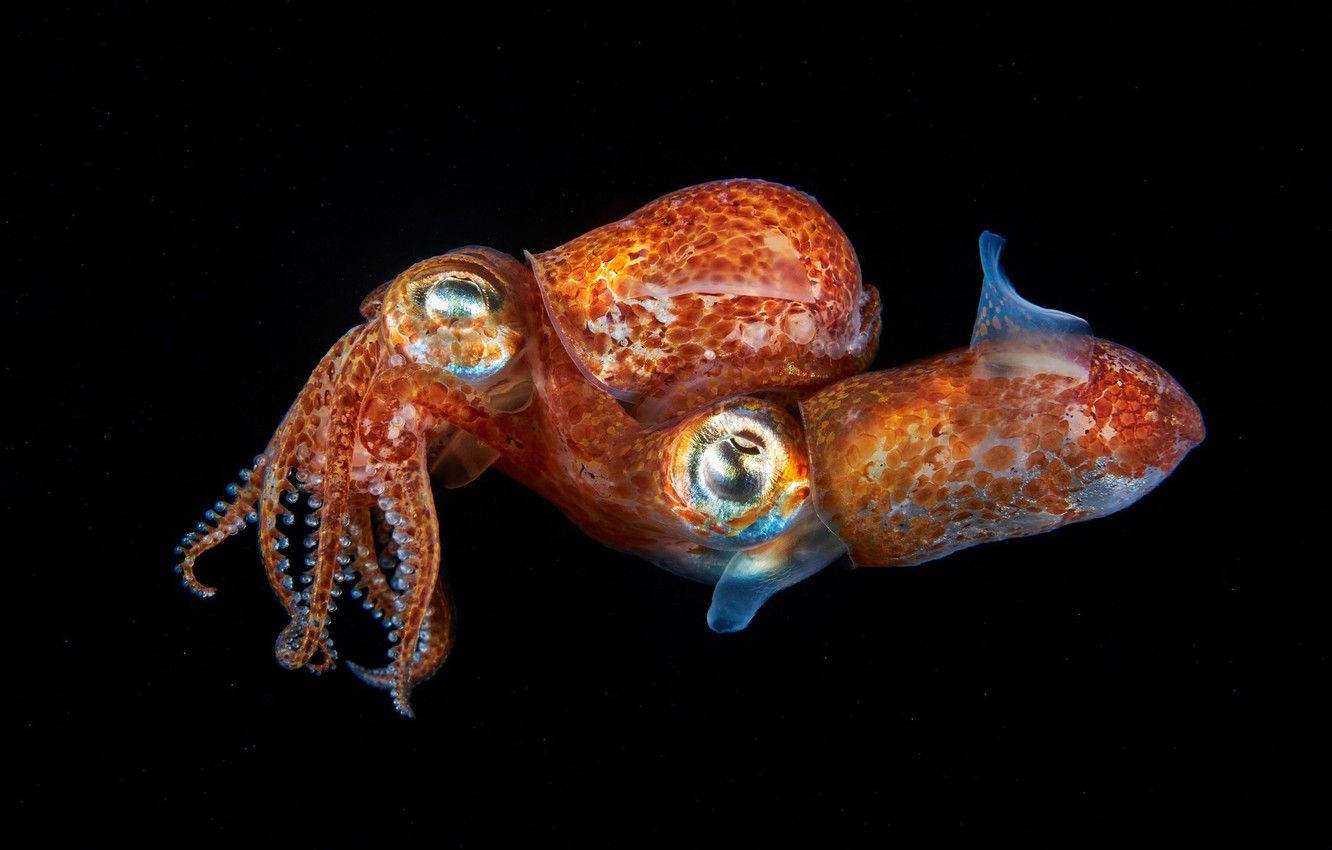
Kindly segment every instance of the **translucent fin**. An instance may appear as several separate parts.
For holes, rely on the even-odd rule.
[[[773,594],[818,572],[845,552],[847,547],[828,528],[813,510],[807,505],[805,517],[779,538],[764,545],[736,553],[716,584],[707,618],[709,627],[721,634],[745,629],[757,611]]]
[[[981,355],[984,368],[995,374],[1024,374],[1051,373],[1086,380],[1093,346],[1090,325],[1082,318],[1060,311],[1041,307],[1027,301],[1018,294],[1000,265],[1000,258],[1005,239],[985,230],[979,241],[984,278],[981,297],[970,343],[971,349]]]
[[[493,464],[500,452],[479,440],[469,432],[451,424],[446,424],[432,442],[427,453],[431,477],[452,490],[467,485]],[[536,391],[526,358],[526,349],[522,349],[512,358],[507,366],[481,388],[484,404],[492,411],[503,414],[520,412],[529,406]]]
[[[448,424],[432,444],[428,454],[431,458],[430,475],[448,489],[459,488],[471,482],[489,467],[499,456],[499,452],[480,442],[468,432]]]
[[[516,413],[526,409],[530,404],[535,393],[535,388],[529,364],[526,361],[526,347],[513,357],[508,367],[491,383],[485,387],[485,401],[491,410],[501,413]]]

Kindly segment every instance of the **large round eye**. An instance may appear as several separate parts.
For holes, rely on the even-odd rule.
[[[739,399],[683,422],[671,447],[670,480],[680,506],[677,511],[695,533],[715,548],[747,548],[777,537],[793,522],[809,494],[808,469],[801,431],[793,419],[778,407],[755,399]]]
[[[389,336],[397,352],[408,361],[431,366],[451,373],[474,385],[490,386],[521,349],[522,335],[516,326],[516,311],[507,301],[500,285],[480,268],[458,267],[462,262],[443,263],[447,258],[421,263],[404,273],[389,289],[383,313]]]
[[[454,275],[446,275],[420,289],[422,308],[428,316],[440,319],[483,319],[490,311],[492,302],[496,303],[501,299],[493,288],[481,281]]]

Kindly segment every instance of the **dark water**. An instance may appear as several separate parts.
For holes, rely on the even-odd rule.
[[[1119,18],[1008,23],[996,16],[888,23],[743,12],[586,19],[548,13],[491,22],[417,18],[333,21],[322,15],[196,16],[132,7],[24,18],[11,34],[10,179],[6,463],[11,602],[24,625],[11,644],[13,802],[20,819],[85,817],[111,834],[188,824],[191,835],[364,827],[393,842],[406,826],[448,845],[481,828],[494,839],[526,829],[587,840],[809,825],[878,839],[908,820],[985,836],[996,822],[1072,822],[1084,835],[1108,826],[1236,824],[1262,816],[1257,777],[1286,771],[1257,720],[1274,628],[1258,599],[1281,485],[1271,479],[1269,361],[1259,357],[1287,304],[1270,273],[1307,215],[1295,208],[1316,156],[1300,83],[1314,77],[1307,39],[1327,22],[1234,21],[1224,38],[1203,38],[1191,24]],[[732,175],[778,180],[814,194],[846,230],[885,304],[878,369],[967,343],[980,284],[975,238],[985,228],[1008,237],[1007,268],[1028,299],[1087,317],[1096,331],[1165,365],[1202,408],[1209,437],[1157,491],[1121,514],[1045,536],[968,550],[922,569],[850,571],[843,562],[773,599],[744,634],[717,637],[704,624],[710,591],[599,547],[534,496],[495,474],[437,497],[462,632],[445,670],[416,692],[417,721],[395,717],[387,699],[340,670],[321,678],[279,670],[270,651],[283,619],[262,578],[252,532],[201,560],[200,573],[221,592],[208,602],[183,593],[170,571],[172,545],[265,442],[317,359],[354,322],[362,295],[418,259],[474,242],[513,253],[550,248],[678,187]],[[350,609],[337,627],[345,657],[378,659],[382,636]]]

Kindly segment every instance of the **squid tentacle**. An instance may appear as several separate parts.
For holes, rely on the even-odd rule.
[[[441,578],[436,584],[420,630],[408,680],[409,690],[432,677],[442,666],[452,649],[455,635],[455,611]],[[347,666],[362,682],[382,690],[391,691],[397,686],[396,667],[367,668],[348,660]]]
[[[182,539],[175,553],[182,558],[175,568],[186,587],[201,596],[213,596],[217,590],[200,582],[193,571],[199,556],[252,523],[258,522],[261,547],[271,584],[284,606],[290,608],[290,588],[282,588],[282,571],[285,567],[285,557],[272,557],[269,553],[286,549],[285,536],[276,531],[276,515],[283,515],[284,524],[291,524],[291,513],[278,502],[279,496],[295,502],[296,491],[285,491],[286,477],[297,464],[302,449],[308,453],[309,447],[297,441],[307,430],[306,412],[318,406],[318,397],[332,381],[346,356],[365,335],[367,326],[358,326],[339,339],[325,355],[293,405],[284,416],[264,453],[255,457],[252,466],[239,471],[240,484],[228,484],[227,493],[234,498],[231,503],[219,502],[205,514],[205,519],[215,525],[211,527],[202,522]]]
[[[182,578],[182,584],[196,595],[206,598],[216,594],[216,588],[202,583],[195,574],[194,567],[198,557],[258,520],[255,507],[259,497],[258,473],[267,461],[266,455],[259,455],[254,459],[252,467],[242,469],[239,476],[240,484],[229,484],[226,489],[233,502],[219,501],[205,513],[205,520],[183,538],[175,551],[181,559],[174,569]]]
[[[260,502],[260,541],[266,576],[274,592],[287,614],[295,620],[303,617],[304,591],[295,588],[288,558],[284,554],[288,546],[288,537],[277,528],[277,517],[282,517],[283,525],[292,525],[295,516],[282,502],[295,504],[299,493],[288,480],[294,453],[289,445],[278,461],[273,464],[265,481],[264,494]],[[317,673],[329,669],[336,658],[332,640],[325,636],[320,642],[321,658],[309,665],[311,670]]]
[[[280,516],[284,525],[291,525],[295,517],[281,502],[284,497],[291,496],[290,502],[294,502],[295,490],[286,489],[293,459],[288,447],[284,446],[274,452],[275,457],[266,473],[259,505],[260,528],[259,533],[260,548],[266,576],[278,600],[289,613],[293,607],[292,581],[285,571],[288,565],[287,557],[282,554],[288,547],[288,537],[276,527]]]
[[[439,583],[439,532],[424,451],[423,447],[399,463],[384,464],[381,480],[371,486],[371,494],[379,497],[386,523],[394,529],[392,537],[399,562],[391,586],[397,593],[391,602],[393,613],[389,622],[396,628],[390,635],[398,641],[388,652],[391,662],[388,666],[372,670],[349,664],[355,674],[369,684],[389,690],[398,711],[406,716],[413,716],[409,697],[413,687],[433,674],[446,657],[452,642],[452,610]]]
[[[392,602],[396,595],[389,586],[390,571],[396,558],[396,543],[391,536],[393,528],[384,521],[382,511],[366,509],[362,511],[357,523],[359,533],[356,540],[355,564],[358,575],[357,581],[351,592],[353,599],[362,599],[361,605],[377,620],[390,627],[394,612]]]
[[[302,583],[308,585],[299,592],[291,621],[280,634],[275,645],[275,655],[282,666],[292,669],[308,665],[317,673],[331,667],[335,659],[327,627],[341,591],[335,586],[343,577],[343,568],[351,563],[354,531],[351,506],[352,462],[360,406],[373,373],[376,347],[373,342],[363,346],[365,334],[358,334],[344,357],[339,358],[328,400],[326,446],[321,472],[307,477],[306,484],[312,492],[312,524],[318,525],[318,532],[306,537],[306,547],[314,549],[312,569],[301,576]],[[322,657],[311,664],[314,653],[322,649]]]
[[[265,452],[255,458],[253,466],[240,472],[240,485],[230,485],[227,492],[235,497],[230,505],[220,502],[204,516],[217,524],[213,529],[202,523],[182,540],[176,552],[183,558],[176,568],[186,587],[202,597],[212,596],[216,590],[198,581],[193,568],[199,556],[251,523],[257,523],[261,555],[268,581],[283,608],[295,620],[304,618],[310,595],[295,589],[286,552],[288,537],[278,529],[278,518],[289,527],[295,515],[282,503],[295,504],[302,488],[316,492],[323,478],[320,472],[310,470],[312,421],[329,404],[330,387],[336,386],[350,355],[368,335],[366,326],[357,326],[338,340],[324,357],[290,409],[285,414]],[[307,664],[316,673],[331,667],[336,657],[326,630],[321,629],[315,636],[315,645],[296,666]],[[315,649],[321,651],[321,659],[309,663]],[[295,470],[299,485],[293,484],[288,476]],[[284,654],[279,650],[279,661],[284,663]]]
[[[320,473],[308,473],[305,466],[310,454],[305,423],[305,410],[317,407],[324,383],[332,379],[336,366],[352,334],[348,334],[332,349],[315,373],[324,380],[313,380],[306,386],[279,428],[269,452],[272,458],[265,477],[260,507],[260,547],[266,576],[273,591],[293,623],[304,618],[304,606],[308,601],[304,590],[296,590],[288,556],[284,554],[289,548],[288,536],[278,529],[279,516],[283,525],[292,526],[296,517],[287,506],[298,503],[301,487],[315,489],[323,482]],[[318,674],[331,667],[337,657],[331,640],[326,635],[320,642],[321,658],[309,667]],[[311,508],[315,509],[309,516],[318,521],[318,497],[312,493]],[[287,666],[280,648],[275,652],[279,662]],[[299,485],[290,481],[294,470]]]
[[[366,525],[357,546],[357,568],[361,575],[352,591],[353,598],[365,597],[362,606],[389,629],[394,628],[396,611],[393,603],[398,596],[387,576],[397,558],[398,540],[409,540],[407,530],[389,524],[377,507],[373,512],[367,511],[366,516],[375,513],[374,535]],[[455,613],[442,574],[437,581],[418,637],[417,650],[421,655],[421,661],[413,660],[409,684],[413,687],[432,677],[444,663],[452,648],[455,636]],[[382,690],[390,690],[394,683],[393,667],[371,669],[348,661],[348,667],[363,681]],[[389,497],[381,496],[387,505]]]

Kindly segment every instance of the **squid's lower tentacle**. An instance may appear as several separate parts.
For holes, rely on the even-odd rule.
[[[418,639],[408,678],[408,690],[431,678],[442,666],[452,649],[455,635],[455,614],[452,603],[441,579],[437,583],[421,627],[418,633]],[[397,686],[397,665],[374,668],[367,668],[348,660],[347,667],[363,682],[379,689],[393,691]],[[410,704],[405,714],[410,715]]]
[[[387,627],[392,629],[400,620],[393,601],[399,597],[394,587],[403,583],[397,578],[390,582],[388,575],[397,559],[398,540],[408,540],[409,536],[405,528],[396,528],[385,520],[383,512],[377,509],[363,512],[364,519],[373,521],[373,527],[363,520],[357,519],[358,527],[364,529],[356,546],[356,569],[360,577],[352,592],[353,598],[363,598],[362,606]],[[437,581],[418,637],[417,650],[422,656],[421,661],[413,660],[409,684],[414,686],[428,679],[436,673],[452,649],[455,633],[454,611],[442,574]],[[392,666],[373,670],[348,661],[349,668],[366,683],[385,690],[391,689],[394,683]],[[381,496],[387,505],[390,497]]]
[[[381,479],[371,485],[371,493],[377,496],[386,523],[393,528],[392,537],[399,563],[390,588],[398,593],[391,599],[393,634],[398,644],[388,650],[392,663],[386,667],[372,670],[355,665],[348,665],[364,682],[389,690],[400,713],[411,717],[410,689],[434,673],[442,663],[452,645],[453,611],[439,578],[439,530],[423,450],[399,463],[381,467]]]

